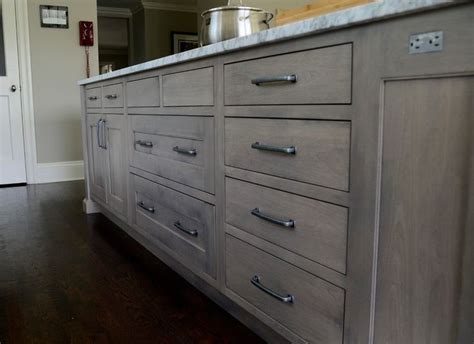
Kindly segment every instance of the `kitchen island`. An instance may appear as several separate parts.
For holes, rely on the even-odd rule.
[[[362,6],[170,56],[81,81],[86,192],[84,211],[103,213],[154,254],[269,342],[354,343],[470,343],[474,341],[474,232],[474,26],[474,4],[443,1],[382,2]]]

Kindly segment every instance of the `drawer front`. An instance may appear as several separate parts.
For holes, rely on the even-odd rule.
[[[226,222],[241,229],[318,263],[342,273],[346,272],[346,249],[348,212],[346,208],[280,191],[231,178],[226,178]]]
[[[214,193],[214,130],[213,117],[165,116],[130,116],[132,133],[132,139],[134,143],[131,155],[131,165],[135,167],[209,193]]]
[[[229,64],[224,66],[225,105],[264,105],[287,104],[351,104],[352,54],[352,44],[341,45],[257,59],[248,61]]]
[[[203,271],[210,275],[215,277],[215,256],[213,251],[214,243],[214,207],[204,202],[138,176],[131,174],[134,200],[134,223],[139,231],[153,242],[166,247],[170,254],[185,265],[195,270]]]
[[[159,77],[151,77],[138,80],[128,81],[127,84],[127,107],[156,107],[160,106],[160,94]]]
[[[291,265],[257,248],[226,234],[226,286],[242,298],[310,343],[322,343],[327,344],[336,343],[341,344],[343,336],[344,302],[345,296],[344,290]],[[293,302],[286,302],[290,296],[293,296]],[[263,288],[267,288],[268,292],[260,289],[255,283]],[[273,292],[278,295],[273,296],[268,293]],[[282,297],[287,298],[284,302]]]
[[[340,121],[298,120],[263,119],[225,118],[225,161],[227,165],[308,183],[345,191],[349,190],[350,130],[350,122]]]
[[[103,87],[103,107],[106,108],[118,108],[123,107],[123,88],[122,83],[118,83],[120,84],[116,84]]]
[[[163,76],[163,102],[164,106],[210,106],[214,105],[214,76],[213,67],[208,67],[206,68],[198,69],[189,71],[170,74]]]
[[[86,102],[86,106],[89,108],[101,108],[102,104],[101,86],[96,88],[92,88],[85,91]]]

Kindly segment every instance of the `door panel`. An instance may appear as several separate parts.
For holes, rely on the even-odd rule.
[[[107,200],[106,195],[106,150],[100,147],[99,140],[104,141],[99,137],[101,133],[98,133],[98,122],[100,119],[104,119],[104,116],[98,115],[87,115],[87,132],[88,146],[90,161],[89,160],[90,187],[92,195],[96,197],[103,202],[106,203]]]
[[[107,198],[110,208],[119,215],[123,217],[127,217],[127,193],[126,188],[127,182],[126,178],[127,174],[126,159],[126,147],[124,147],[125,137],[125,119],[123,115],[106,115],[106,122],[107,154],[107,181],[108,185],[107,192]]]
[[[470,230],[467,218],[470,211],[468,207],[469,187],[474,181],[474,175],[471,170],[473,155],[473,107],[474,77],[453,77],[419,80],[403,80],[386,82],[384,100],[382,173],[379,244],[374,343],[439,344],[456,342],[457,321],[460,308],[470,306],[459,302],[463,291],[461,286],[463,265],[469,266],[470,262],[462,262],[463,252],[466,232]]]
[[[16,34],[15,9],[14,1],[10,1],[0,0],[0,37],[0,184],[22,183],[26,182],[26,176],[21,105],[19,80],[18,57]]]

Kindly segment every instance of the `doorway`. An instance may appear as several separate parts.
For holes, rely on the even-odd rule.
[[[5,0],[0,0],[0,185],[22,183],[26,183],[25,152],[23,130],[23,125],[21,103],[21,89],[19,84],[20,80],[16,24],[15,1]]]
[[[109,14],[105,14],[98,12],[98,19],[99,43],[99,62],[100,74],[127,67],[130,65],[131,58],[130,53],[130,18],[122,16],[123,15],[113,17]]]

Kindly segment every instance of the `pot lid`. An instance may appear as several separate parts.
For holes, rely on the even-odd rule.
[[[203,12],[202,11],[201,17],[203,17],[207,14],[212,12],[225,11],[233,10],[236,11],[241,10],[245,10],[259,12],[264,12],[264,10],[260,8],[245,6],[232,6],[226,5],[228,6],[222,6],[214,8],[209,9]]]

